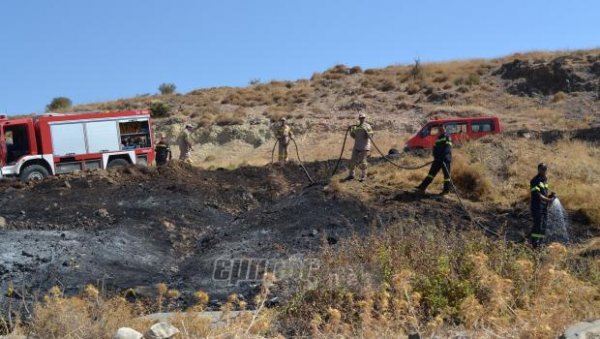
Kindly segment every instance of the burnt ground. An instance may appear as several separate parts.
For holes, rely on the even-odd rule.
[[[7,304],[6,290],[12,285],[18,292],[13,298],[40,293],[55,285],[61,286],[67,293],[77,293],[86,283],[93,283],[109,290],[120,291],[133,288],[137,296],[152,296],[151,286],[162,281],[181,291],[183,305],[194,290],[205,290],[218,301],[234,291],[248,297],[259,289],[258,281],[243,281],[236,272],[249,272],[240,259],[254,262],[267,260],[271,263],[297,261],[315,254],[324,243],[332,245],[354,233],[365,234],[399,221],[410,227],[433,223],[443,228],[465,229],[473,226],[455,198],[442,198],[432,195],[419,196],[405,188],[377,187],[370,183],[348,183],[377,196],[374,202],[364,203],[352,197],[341,194],[324,185],[309,185],[300,168],[243,167],[233,170],[207,171],[175,163],[163,168],[130,168],[119,171],[105,171],[50,178],[40,183],[0,182],[0,214],[7,222],[0,234],[0,304]],[[474,216],[484,224],[509,240],[521,241],[531,223],[526,206],[505,210],[467,202]],[[576,239],[590,238],[585,223],[575,220],[573,230]],[[311,173],[326,173],[329,163],[321,162],[306,165]],[[274,294],[285,296],[287,291],[279,289]]]

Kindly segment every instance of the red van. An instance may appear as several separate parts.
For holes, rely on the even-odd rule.
[[[425,149],[432,149],[440,133],[440,127],[444,127],[445,131],[450,134],[453,143],[460,144],[467,140],[480,138],[487,135],[496,134],[501,132],[500,120],[496,117],[472,117],[468,118],[461,118],[439,119],[429,121],[417,134],[407,141],[404,149],[405,151]]]

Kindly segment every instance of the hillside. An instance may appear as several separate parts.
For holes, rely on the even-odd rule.
[[[76,110],[144,109],[162,102],[171,109],[167,116],[154,118],[156,127],[174,140],[183,122],[196,122],[194,166],[175,161],[162,168],[135,167],[52,177],[38,183],[0,182],[0,335],[14,329],[34,337],[110,338],[121,325],[146,330],[150,321],[139,316],[168,311],[177,312],[171,322],[183,331],[179,338],[216,337],[402,337],[414,332],[425,336],[486,338],[507,337],[544,338],[557,336],[574,322],[600,318],[600,200],[597,196],[600,173],[600,50],[520,54],[498,59],[400,66],[369,70],[338,65],[307,80],[261,82],[244,88],[213,88],[172,95],[156,95],[78,106]],[[373,151],[367,182],[342,182],[350,154],[347,146],[338,173],[333,173],[347,126],[355,121],[357,111],[366,111],[375,129],[375,142],[384,150],[401,145],[423,122],[435,116],[499,115],[507,131],[455,148],[452,175],[459,195],[438,196],[442,179],[437,177],[427,194],[417,194],[414,189],[428,169],[398,170]],[[557,192],[570,217],[566,235],[552,228],[547,235],[556,242],[538,251],[524,243],[531,225],[528,182],[540,161],[548,162],[551,188]],[[288,116],[297,135],[300,155],[316,184],[311,183],[295,159],[286,167],[270,165],[273,142],[270,125],[279,116]],[[423,156],[405,154],[395,161],[413,167],[430,160]],[[220,326],[212,324],[201,311],[222,311]],[[266,267],[251,269],[250,262],[270,262],[276,274],[263,276]],[[231,311],[253,311],[235,318]]]
[[[190,121],[201,127],[195,134],[196,141],[204,145],[196,155],[203,165],[227,166],[240,160],[255,164],[261,163],[254,156],[262,151],[261,158],[269,153],[268,148],[255,150],[269,139],[269,122],[281,116],[288,117],[297,133],[309,135],[322,132],[341,131],[355,119],[355,112],[361,110],[369,113],[369,119],[376,129],[390,132],[405,139],[419,128],[424,121],[433,117],[487,115],[498,115],[508,130],[530,129],[536,131],[573,129],[600,125],[599,85],[600,67],[600,49],[569,52],[535,52],[488,60],[472,60],[435,63],[391,66],[381,69],[365,69],[342,65],[335,66],[321,73],[315,73],[311,78],[293,81],[274,81],[253,84],[243,88],[215,88],[195,90],[185,94],[165,95],[148,95],[102,103],[77,106],[75,110],[104,110],[148,108],[161,102],[170,108],[169,116],[159,119],[159,129],[172,136],[176,134],[182,122]],[[232,143],[236,153],[212,146]],[[397,140],[398,146],[403,146],[404,140]],[[307,154],[308,159],[316,159]]]

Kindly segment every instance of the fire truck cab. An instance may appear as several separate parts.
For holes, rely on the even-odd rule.
[[[25,181],[42,179],[48,176],[92,169],[104,169],[112,167],[132,165],[148,165],[154,161],[152,128],[149,111],[123,111],[113,112],[74,114],[49,114],[23,118],[9,119],[5,116],[0,116],[0,177],[16,177]]]

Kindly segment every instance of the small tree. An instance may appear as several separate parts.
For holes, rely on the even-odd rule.
[[[52,99],[51,103],[46,106],[46,111],[50,112],[55,111],[65,110],[70,108],[72,106],[72,102],[69,98],[65,97],[54,97],[56,98]]]
[[[421,80],[423,77],[423,71],[420,60],[419,58],[418,58],[414,60],[414,64],[410,72],[410,74],[413,78],[415,80]]]
[[[172,83],[162,83],[158,88],[161,94],[164,95],[169,95],[175,93],[176,89],[176,85]]]

